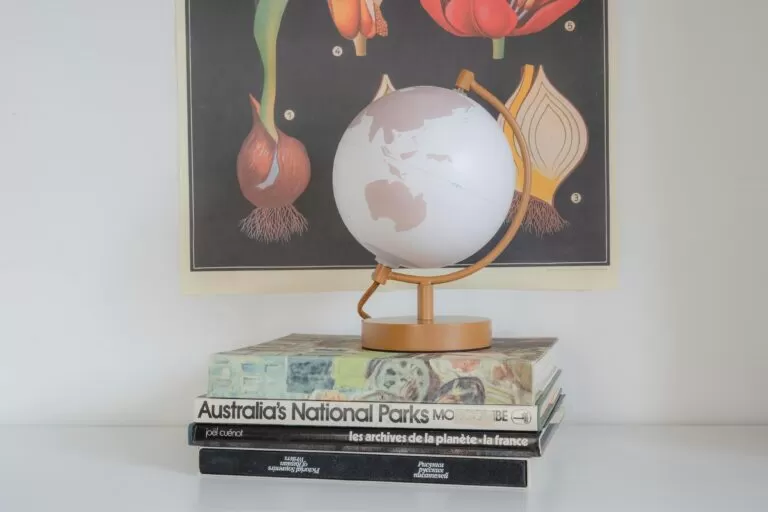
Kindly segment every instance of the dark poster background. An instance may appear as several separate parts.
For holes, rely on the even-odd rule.
[[[517,89],[523,64],[543,65],[550,82],[579,110],[588,128],[589,146],[583,161],[561,184],[555,197],[555,209],[570,223],[562,232],[540,236],[522,230],[493,266],[558,265],[607,265],[609,260],[606,149],[606,91],[604,5],[602,0],[585,0],[548,28],[533,35],[507,38],[505,59],[493,61],[490,40],[477,37],[455,37],[438,26],[415,0],[383,0],[382,9],[389,28],[388,36],[369,39],[366,56],[356,56],[352,42],[341,37],[332,21],[326,0],[290,0],[283,16],[278,37],[276,123],[279,129],[303,142],[311,160],[311,180],[304,194],[293,204],[309,221],[309,231],[284,243],[264,243],[246,237],[237,224],[254,209],[240,191],[236,174],[237,153],[252,124],[249,94],[260,99],[263,70],[253,33],[254,0],[187,0],[188,81],[190,144],[190,198],[192,270],[237,268],[340,267],[373,267],[375,259],[350,236],[337,213],[332,193],[332,165],[336,146],[349,122],[372,100],[385,72],[396,88],[426,84],[452,87],[461,68],[473,70],[478,80],[504,102]],[[283,115],[288,108],[296,113],[290,122]],[[573,31],[564,30],[566,20],[576,23]],[[344,52],[338,57],[332,50],[338,45]],[[574,193],[580,194],[581,202],[571,201]]]

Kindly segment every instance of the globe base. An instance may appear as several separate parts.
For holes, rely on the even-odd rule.
[[[416,316],[403,316],[401,317],[369,318],[362,320],[362,348],[370,350],[393,352],[449,352],[478,350],[490,347],[492,338],[491,320],[486,318],[463,316],[438,316],[430,321],[419,320]]]

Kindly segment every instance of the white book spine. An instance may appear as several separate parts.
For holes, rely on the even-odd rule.
[[[194,422],[202,423],[298,426],[444,429],[457,429],[515,431],[539,431],[538,406],[522,406],[375,402],[328,401],[308,400],[280,400],[196,397],[194,401]]]

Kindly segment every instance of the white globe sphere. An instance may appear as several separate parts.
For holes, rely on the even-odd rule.
[[[333,172],[333,191],[337,207],[343,221],[354,238],[375,256],[378,263],[394,268],[440,268],[460,262],[476,253],[500,230],[513,200],[517,171],[509,144],[496,121],[480,104],[457,91],[431,86],[420,86],[397,90],[374,101],[359,113],[342,136],[335,156]]]

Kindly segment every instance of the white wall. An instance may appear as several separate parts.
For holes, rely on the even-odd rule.
[[[177,268],[177,201],[174,18],[172,0],[0,0],[0,385],[4,394],[0,423],[50,423],[183,424],[189,420],[191,398],[205,389],[205,360],[211,352],[296,331],[355,332],[357,293],[292,296],[181,296]],[[768,363],[765,308],[768,169],[765,161],[768,77],[766,62],[768,3],[743,0],[736,5],[713,0],[618,0],[613,2],[614,73],[611,133],[621,257],[620,286],[616,291],[587,293],[441,291],[436,300],[443,311],[491,315],[500,334],[555,334],[561,337],[571,422],[768,422],[768,399],[764,393]],[[411,312],[412,295],[378,294],[374,308],[380,314]]]

